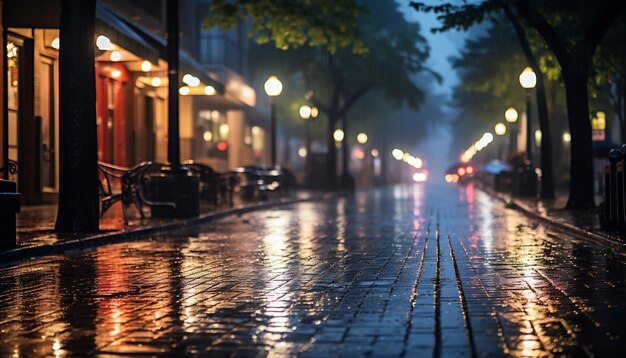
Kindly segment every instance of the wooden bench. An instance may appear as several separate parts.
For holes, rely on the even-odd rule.
[[[134,204],[143,220],[145,218],[143,210],[144,205],[162,205],[176,207],[175,203],[169,202],[158,202],[152,201],[148,198],[149,178],[145,175],[147,170],[154,164],[152,162],[146,161],[131,167],[124,167],[102,162],[98,162],[99,176],[99,192],[101,205],[100,210],[100,218],[114,204],[119,201],[121,203],[125,223],[128,224],[128,217],[127,208]]]

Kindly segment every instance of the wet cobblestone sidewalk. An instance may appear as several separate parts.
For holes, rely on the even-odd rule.
[[[347,356],[483,356],[618,355],[626,346],[622,338],[626,332],[624,262],[602,246],[549,231],[474,188],[412,186],[382,190],[320,202],[308,202],[223,220],[214,224],[135,242],[104,246],[94,250],[33,260],[11,267],[0,268],[0,356],[130,355]]]

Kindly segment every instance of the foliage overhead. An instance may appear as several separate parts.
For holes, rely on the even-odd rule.
[[[252,26],[251,35],[261,44],[273,42],[277,48],[284,50],[301,47],[307,45],[312,47],[323,46],[331,53],[335,53],[338,49],[350,48],[353,53],[360,54],[365,54],[369,51],[361,39],[358,29],[357,22],[359,18],[364,12],[363,8],[357,5],[356,0],[213,0],[210,5],[209,15],[204,22],[204,27],[219,27],[225,29],[233,28],[241,19],[250,19]]]

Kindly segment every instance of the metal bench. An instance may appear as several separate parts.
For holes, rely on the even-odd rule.
[[[280,169],[276,169],[250,166],[245,166],[234,169],[230,172],[238,176],[237,186],[244,200],[260,199],[265,200],[270,193],[279,193],[282,186],[282,180],[283,174]]]
[[[200,194],[201,198],[216,206],[220,204],[233,205],[233,195],[234,187],[238,178],[231,173],[221,173],[217,172],[207,165],[190,160],[183,163],[190,171],[199,176],[200,180]]]
[[[162,205],[176,207],[175,203],[169,202],[161,202],[151,201],[148,197],[147,193],[149,185],[149,180],[145,173],[152,166],[153,162],[143,162],[132,167],[124,167],[102,162],[98,162],[99,176],[99,192],[101,205],[100,210],[100,218],[114,204],[119,201],[121,202],[124,219],[125,223],[128,224],[128,217],[127,208],[134,204],[143,220],[145,218],[143,210],[144,205]]]

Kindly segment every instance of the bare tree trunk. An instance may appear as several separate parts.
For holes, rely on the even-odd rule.
[[[94,37],[95,33],[95,0],[61,0],[60,36],[62,43],[60,50],[59,67],[60,74],[59,95],[60,117],[59,121],[60,151],[60,184],[58,213],[55,230],[63,232],[96,232],[99,228],[99,208],[97,166],[97,135],[95,103]]]

